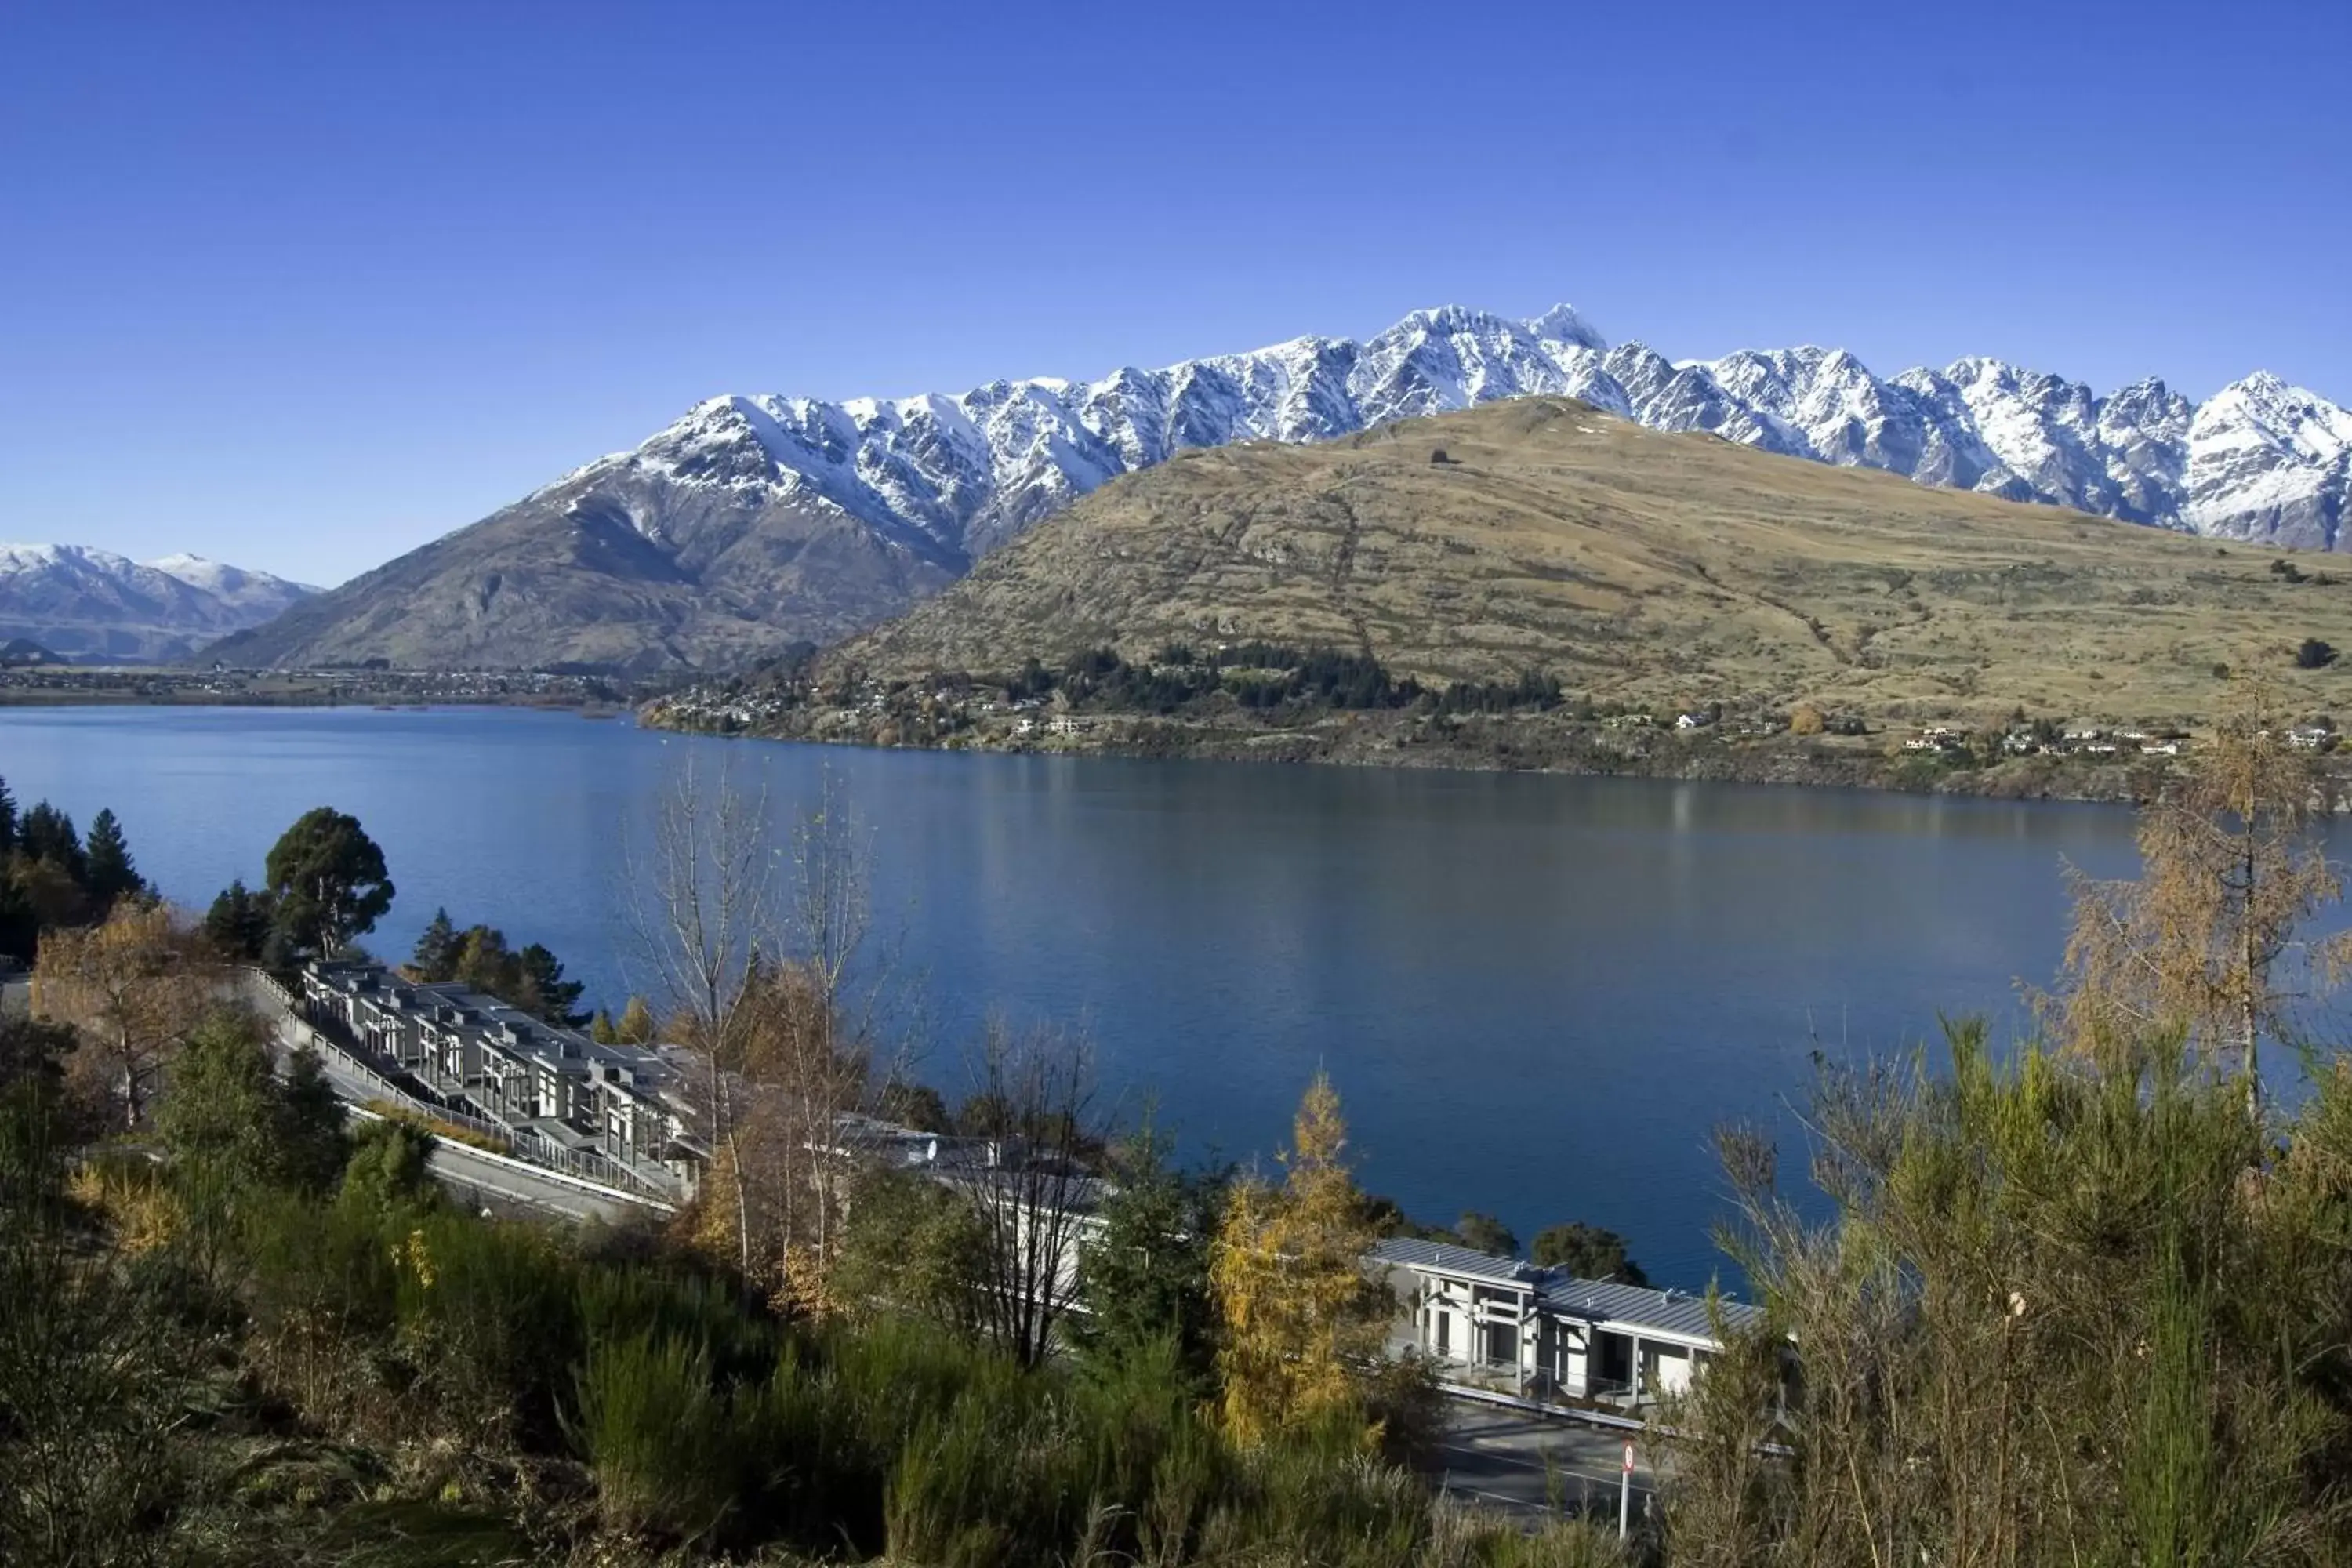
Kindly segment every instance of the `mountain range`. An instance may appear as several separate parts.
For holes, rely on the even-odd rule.
[[[157,663],[181,660],[224,636],[269,621],[319,590],[274,576],[181,553],[143,564],[107,551],[69,544],[0,544],[0,641],[24,639],[79,662]]]
[[[2083,384],[1983,358],[1878,378],[1849,352],[1807,347],[1675,362],[1638,342],[1612,344],[1570,306],[1520,321],[1453,307],[1416,312],[1366,342],[1322,337],[1086,380],[995,381],[960,395],[827,402],[774,395],[714,397],[633,449],[592,462],[502,510],[225,642],[214,655],[240,664],[593,665],[640,670],[727,667],[799,640],[828,642],[885,619],[964,574],[979,558],[1079,497],[1181,451],[1250,441],[1324,442],[1404,419],[1528,395],[1567,395],[1658,431],[1701,432],[1793,458],[1884,469],[1924,483],[2276,548],[2351,549],[2352,412],[2266,374],[2251,374],[2198,405],[2152,378],[2102,396]]]
[[[1918,485],[1861,467],[1805,463],[1694,433],[1656,432],[1567,396],[1531,396],[1419,418],[1315,444],[1243,443],[1193,451],[1104,487],[991,554],[959,584],[770,682],[708,684],[698,698],[750,728],[789,718],[768,697],[794,688],[854,695],[814,701],[796,719],[871,726],[866,702],[884,691],[908,696],[888,721],[916,731],[931,717],[921,699],[953,706],[967,671],[988,698],[1034,658],[1051,667],[1108,647],[1144,668],[1189,663],[1180,652],[1257,644],[1363,654],[1428,686],[1549,675],[1574,692],[1664,713],[1719,701],[1741,712],[1787,711],[1799,702],[1878,718],[1995,720],[2021,703],[2037,714],[2191,722],[2230,688],[2216,671],[2257,668],[2315,712],[2340,702],[2337,671],[2295,668],[2303,638],[2344,642],[2352,625],[2352,581],[2334,570],[2274,570],[2275,554],[2040,505]]]

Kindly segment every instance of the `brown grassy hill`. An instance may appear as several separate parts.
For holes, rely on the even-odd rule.
[[[997,673],[1104,643],[1139,658],[1172,641],[1200,647],[1254,638],[1370,652],[1400,676],[1496,679],[1535,668],[1599,698],[1660,702],[1799,700],[1914,716],[2023,704],[2039,712],[2141,718],[2200,717],[2221,689],[2215,667],[2261,665],[2311,708],[2352,692],[2352,670],[2295,670],[2293,649],[2308,637],[2352,647],[2352,581],[2287,581],[2266,552],[2042,507],[1929,489],[1884,473],[1823,467],[1698,436],[1655,433],[1569,399],[1528,399],[1394,425],[1332,444],[1203,449],[1111,484],[984,561],[965,579],[902,618],[843,646],[835,657],[881,675],[954,669]]]

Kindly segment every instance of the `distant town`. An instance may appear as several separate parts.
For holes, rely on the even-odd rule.
[[[618,710],[646,695],[627,680],[602,674],[519,670],[421,670],[361,667],[309,670],[204,668],[129,666],[101,667],[44,661],[0,665],[0,706],[94,703],[279,706],[482,704],[541,705]]]

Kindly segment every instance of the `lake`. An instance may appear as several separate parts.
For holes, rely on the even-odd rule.
[[[23,804],[47,796],[84,825],[105,805],[121,817],[141,869],[170,897],[199,908],[235,876],[257,882],[269,844],[301,811],[324,803],[356,815],[385,850],[399,898],[371,946],[402,958],[436,906],[552,947],[603,1003],[646,985],[624,912],[625,843],[647,843],[650,805],[672,761],[696,749],[767,779],[781,816],[797,812],[830,769],[874,834],[873,907],[923,1049],[922,1074],[954,1095],[966,1047],[988,1016],[1082,1025],[1097,1044],[1106,1087],[1130,1111],[1150,1100],[1190,1153],[1262,1159],[1280,1145],[1301,1088],[1320,1066],[1342,1092],[1363,1184],[1438,1224],[1473,1207],[1497,1213],[1520,1234],[1570,1217],[1618,1228],[1660,1281],[1697,1288],[1721,1266],[1708,1237],[1724,1203],[1709,1135],[1726,1119],[1790,1124],[1817,1049],[1839,1056],[1900,1050],[1934,1032],[1939,1013],[1987,1013],[2005,1037],[2021,1026],[2017,981],[2047,982],[2058,963],[2066,910],[2062,857],[2102,876],[2131,870],[2130,814],[2115,808],[1524,775],[863,751],[667,736],[614,721],[532,711],[115,708],[0,710],[0,772]]]

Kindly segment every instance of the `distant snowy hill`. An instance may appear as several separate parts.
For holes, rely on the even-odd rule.
[[[383,657],[402,663],[726,665],[796,639],[830,640],[897,613],[1037,520],[1108,482],[1184,449],[1246,440],[1323,441],[1392,420],[1532,394],[1568,394],[1661,431],[1702,431],[1795,458],[1887,469],[1920,481],[2274,547],[2352,549],[2344,525],[2352,482],[2352,412],[2263,373],[2195,405],[2152,378],[2105,395],[2063,378],[1982,358],[1880,378],[1845,351],[1803,347],[1675,362],[1636,342],[1612,345],[1579,312],[1563,305],[1521,321],[1452,307],[1416,312],[1369,341],[1316,337],[1150,370],[1124,367],[1097,380],[995,381],[960,395],[827,402],[776,395],[723,396],[703,403],[635,448],[589,464],[489,519],[316,599],[219,652],[239,661],[295,664]]]
[[[103,550],[61,544],[0,544],[0,641],[23,638],[79,662],[165,662],[184,658],[220,637],[271,619],[318,590],[272,576],[182,554],[142,564]]]

